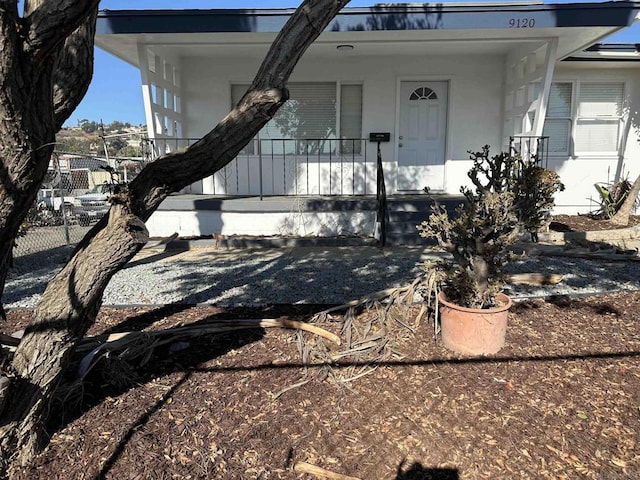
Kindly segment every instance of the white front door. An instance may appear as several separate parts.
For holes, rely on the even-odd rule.
[[[433,190],[444,190],[445,143],[448,90],[448,82],[423,82],[410,81],[400,83],[400,115],[398,145],[398,191],[421,191],[425,186]]]

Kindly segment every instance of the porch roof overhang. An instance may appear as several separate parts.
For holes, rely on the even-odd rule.
[[[627,44],[613,43],[608,44],[595,44],[583,51],[575,54],[565,59],[565,61],[572,62],[624,62],[635,63],[635,67],[640,66],[640,43]]]
[[[539,4],[506,3],[481,4],[382,4],[364,8],[344,8],[308,51],[307,56],[336,56],[336,46],[347,43],[354,46],[353,55],[417,54],[425,52],[425,43],[429,44],[429,52],[435,54],[505,54],[515,49],[543,43],[552,38],[558,38],[557,59],[563,59],[590,46],[615,32],[632,24],[638,17],[640,4],[629,0],[599,3]],[[238,56],[261,57],[292,14],[294,9],[266,10],[107,10],[99,12],[95,45],[139,68],[138,45],[155,46],[176,57],[195,56]]]

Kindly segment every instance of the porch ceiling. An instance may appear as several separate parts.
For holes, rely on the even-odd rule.
[[[526,48],[536,48],[551,38],[558,37],[559,41],[557,58],[561,59],[585,48],[617,31],[619,27],[591,27],[570,28],[494,29],[437,30],[324,32],[307,52],[306,57],[337,58],[346,56],[425,55],[503,55],[515,49]],[[193,33],[97,34],[96,45],[112,54],[133,65],[138,66],[138,44],[155,47],[161,52],[177,57],[227,57],[262,58],[275,38],[276,33],[203,32]],[[336,47],[342,44],[354,45],[354,49],[347,52],[337,51]]]
[[[482,54],[504,54],[514,49],[529,48],[556,36],[559,40],[557,58],[561,59],[585,48],[620,29],[629,26],[637,17],[640,5],[633,1],[624,0],[611,2],[555,4],[529,3],[476,3],[454,4],[439,3],[407,4],[378,4],[371,7],[342,9],[307,54],[330,58],[337,54],[335,46],[345,43],[354,45],[353,55],[441,54],[446,55],[463,53]],[[292,9],[268,10],[227,9],[223,10],[140,10],[102,11],[98,17],[96,45],[138,67],[138,44],[146,44],[175,56],[261,56],[292,14]]]

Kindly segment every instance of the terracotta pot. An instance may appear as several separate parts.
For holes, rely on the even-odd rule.
[[[449,302],[441,291],[438,298],[440,303],[439,312],[441,327],[441,333],[444,346],[452,351],[465,355],[485,355],[497,353],[504,345],[508,314],[508,310],[512,304],[511,298],[501,292],[496,298],[500,306],[488,309],[465,308]]]

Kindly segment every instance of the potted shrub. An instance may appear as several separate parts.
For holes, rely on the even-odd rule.
[[[527,210],[518,205],[518,201],[530,201],[531,197],[522,195],[523,190],[531,192],[532,178],[520,176],[525,170],[519,158],[503,153],[489,157],[489,146],[484,146],[481,152],[470,152],[474,164],[468,174],[475,187],[475,191],[462,187],[466,202],[458,207],[453,217],[435,201],[429,219],[417,226],[421,237],[434,238],[441,247],[452,255],[454,261],[437,265],[440,290],[438,294],[439,314],[443,343],[448,348],[462,354],[475,355],[496,353],[504,344],[508,310],[513,302],[500,290],[503,283],[503,270],[508,258],[508,248],[520,237],[520,223],[518,213]],[[536,169],[537,178],[543,178]],[[527,188],[523,189],[523,183],[527,183]],[[539,202],[547,207],[549,203]]]

